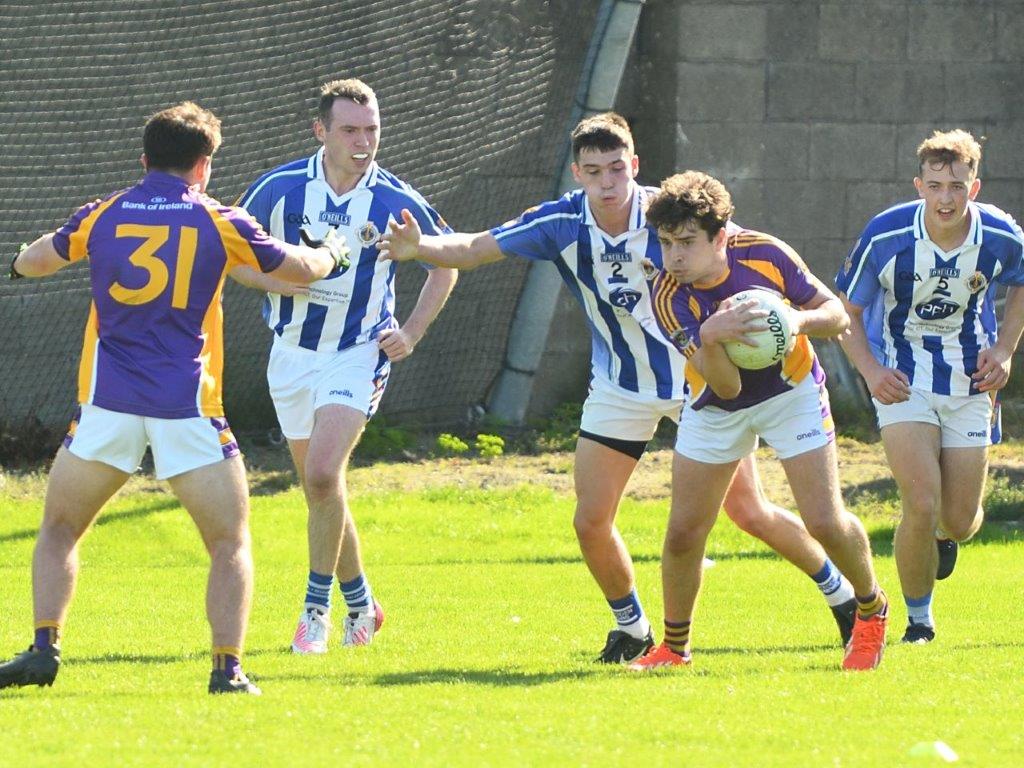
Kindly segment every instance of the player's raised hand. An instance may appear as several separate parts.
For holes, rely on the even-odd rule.
[[[1012,356],[997,345],[979,352],[977,360],[977,371],[972,375],[972,379],[976,382],[978,391],[983,392],[999,390],[1007,384],[1010,375]]]
[[[910,394],[910,388],[909,379],[905,373],[899,370],[880,365],[864,374],[865,381],[872,396],[882,404],[888,405],[909,400]]]
[[[716,311],[702,324],[700,332],[702,343],[718,343],[728,341],[736,341],[753,347],[758,345],[749,338],[749,334],[767,329],[768,310],[758,308],[760,303],[755,299],[736,301],[731,297],[722,302]]]
[[[397,362],[411,355],[415,346],[415,342],[403,328],[391,328],[381,332],[377,339],[380,348],[388,357],[391,362]]]
[[[406,261],[417,258],[422,231],[418,223],[409,210],[403,209],[401,213],[402,223],[394,220],[389,223],[387,230],[379,240],[377,246],[379,253],[378,260]]]

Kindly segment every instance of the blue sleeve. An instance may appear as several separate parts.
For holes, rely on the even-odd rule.
[[[847,296],[850,302],[862,307],[868,307],[882,290],[879,281],[879,269],[876,250],[872,248],[872,225],[870,222],[846,258],[835,279],[836,288]]]
[[[447,223],[426,201],[422,196],[415,192],[410,192],[407,207],[417,221],[424,235],[431,235],[449,234],[454,231]]]
[[[273,183],[263,183],[265,177],[261,177],[248,188],[235,204],[245,210],[258,221],[261,226],[269,230],[270,224],[270,216],[273,205],[272,191]]]
[[[507,222],[490,230],[497,241],[502,253],[537,260],[555,261],[560,255],[562,251],[568,244],[575,242],[579,229],[580,216],[562,201],[553,201],[527,210],[517,219]]]
[[[1007,214],[1006,217],[1013,233],[1014,238],[1006,238],[1002,262],[1002,269],[996,277],[996,282],[1010,286],[1024,285],[1024,244],[1024,233],[1021,228],[1013,218]]]

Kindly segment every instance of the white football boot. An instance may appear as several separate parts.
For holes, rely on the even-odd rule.
[[[371,643],[375,634],[380,628],[384,620],[384,611],[377,601],[373,599],[373,605],[371,609],[364,612],[346,616],[344,623],[344,629],[343,646],[365,646]]]
[[[302,611],[291,646],[293,652],[299,654],[326,654],[328,637],[331,626],[329,616],[313,608]]]

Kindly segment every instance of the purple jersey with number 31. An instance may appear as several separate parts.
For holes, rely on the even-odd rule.
[[[176,176],[153,170],[134,186],[81,208],[56,233],[52,242],[59,255],[71,261],[89,259],[92,303],[86,327],[78,380],[78,401],[114,411],[161,418],[223,417],[222,393],[223,349],[221,292],[227,269],[240,263],[266,272],[274,269],[286,258],[283,244],[269,237],[253,218],[239,209],[222,206]]]

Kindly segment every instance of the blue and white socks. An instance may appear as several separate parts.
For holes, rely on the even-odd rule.
[[[354,580],[338,583],[350,615],[375,612],[372,591],[364,573],[360,573]]]
[[[911,598],[904,595],[904,599],[906,604],[909,624],[920,626],[926,626],[934,630],[934,619],[932,611],[932,593],[930,592],[922,598]]]
[[[607,601],[612,610],[618,629],[638,639],[643,639],[651,632],[651,626],[643,611],[635,589],[623,598]]]
[[[823,566],[817,573],[811,576],[828,603],[829,607],[837,607],[854,599],[854,589],[850,583],[827,557]]]
[[[311,570],[308,577],[305,605],[307,610],[315,610],[322,614],[330,613],[331,593],[334,578],[332,573],[327,575],[317,573]]]

